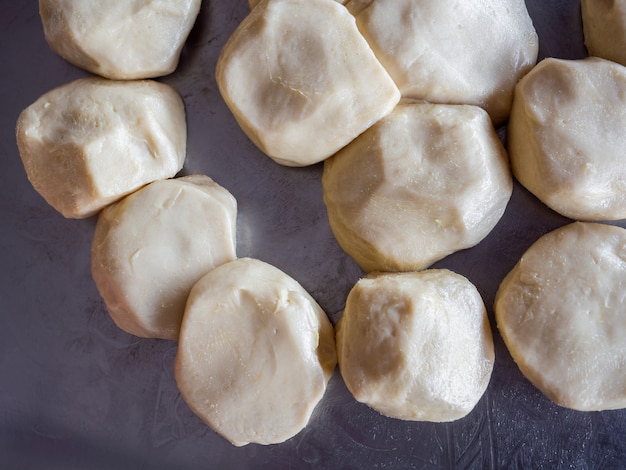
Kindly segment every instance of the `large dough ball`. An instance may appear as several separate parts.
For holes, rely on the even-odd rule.
[[[192,287],[202,276],[215,267],[236,259],[236,201],[229,192],[206,176],[194,175],[175,179],[154,182],[104,209],[99,216],[92,244],[92,275],[111,316],[118,326],[127,332],[138,336],[168,339],[177,339],[188,295]]]
[[[104,77],[114,79],[137,79],[158,77],[173,72],[177,65],[182,48],[199,12],[201,0],[80,0],[39,0],[40,13],[47,42],[54,51],[72,64]]]
[[[491,231],[503,214],[512,192],[512,180],[505,151],[485,111],[473,106],[439,105],[402,103],[390,114],[325,163],[322,181],[324,198],[331,227],[340,245],[365,271],[414,271],[422,269],[453,252],[476,245]]]
[[[206,274],[192,289],[183,321],[175,366],[176,380],[183,397],[192,410],[212,428],[236,446],[252,443],[265,444],[280,443],[292,437],[305,427],[316,405],[322,397],[336,364],[334,330],[324,312],[308,293],[294,280],[276,268],[258,260],[243,258],[223,265]]]
[[[225,45],[218,61],[216,75],[221,94],[245,133],[265,153],[279,163],[291,166],[302,166],[317,163],[333,154],[393,109],[400,97],[398,89],[376,58],[357,28],[353,16],[340,4],[332,0],[270,0],[260,3],[240,25]]]
[[[91,216],[110,203],[154,180],[172,177],[183,167],[186,150],[186,126],[184,105],[178,93],[172,87],[153,81],[125,82],[94,78],[78,79],[46,93],[21,113],[17,123],[17,144],[29,180],[46,201],[66,217],[79,218]]]
[[[577,222],[548,233],[532,245],[502,282],[495,299],[495,311],[498,328],[512,356],[525,376],[550,399],[562,406],[584,411],[626,408],[626,230],[619,227],[591,223]]]
[[[356,16],[358,26],[379,59],[399,87],[403,97],[422,99],[432,102],[441,103],[478,105],[486,109],[496,124],[504,122],[509,114],[515,84],[536,62],[538,50],[538,38],[523,0],[469,0],[457,1],[425,0],[353,0],[347,6]]]
[[[581,4],[585,44],[590,55],[599,57],[626,65],[626,0],[582,0]]]
[[[478,291],[466,278],[446,270],[427,270],[417,273],[381,274],[367,277],[359,281],[350,292],[344,313],[337,327],[337,351],[340,370],[346,384],[357,400],[365,403],[385,415],[399,419],[441,422],[456,420],[468,414],[475,406],[487,388],[494,365],[494,346],[486,310]]]
[[[582,60],[545,59],[518,84],[508,130],[508,146],[513,172],[517,179],[549,207],[567,217],[580,220],[614,220],[626,218],[626,162],[624,152],[626,142],[626,67],[595,57]]]

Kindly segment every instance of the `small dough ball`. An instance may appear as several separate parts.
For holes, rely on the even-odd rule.
[[[105,2],[98,0],[39,0],[39,7],[46,40],[53,51],[71,63],[90,72],[111,79],[142,79],[167,75],[175,70],[185,41],[192,28],[200,9],[201,0],[109,0]]]
[[[347,5],[356,17],[358,26],[379,59],[399,87],[403,97],[426,100],[434,103],[469,104],[480,106],[487,110],[496,125],[508,119],[515,83],[536,64],[538,49],[538,38],[523,0],[467,0],[452,2],[436,0],[354,0]]]
[[[49,204],[68,218],[83,218],[95,214],[102,208],[154,180],[172,177],[183,167],[186,151],[186,125],[183,101],[175,90],[169,86],[155,81],[123,82],[93,77],[74,81],[48,92],[22,112],[17,123],[17,144],[28,177],[33,186]]]
[[[456,251],[474,246],[490,232],[502,216],[512,192],[512,180],[505,151],[485,111],[475,106],[435,105],[420,103],[402,103],[390,114],[325,163],[322,180],[324,200],[332,230],[342,248],[366,271],[418,271]]]
[[[588,58],[583,60],[545,59],[518,84],[508,130],[508,146],[513,173],[522,184],[545,204],[562,215],[576,220],[614,220],[626,218],[626,162],[624,155],[626,138],[626,68],[603,59]]]
[[[582,0],[581,4],[584,36],[589,55],[604,58],[626,66],[626,0]]]
[[[575,222],[545,235],[529,248],[519,262],[501,283],[495,299],[495,312],[498,328],[513,358],[524,375],[549,398],[561,406],[582,411],[593,411],[626,408],[626,230],[619,227],[594,223]]]
[[[280,443],[294,436],[305,427],[316,405],[322,397],[336,364],[334,330],[323,310],[297,282],[275,267],[257,260],[243,258],[223,265],[206,274],[192,289],[183,321],[175,365],[176,380],[183,397],[192,410],[212,428],[237,447],[250,443],[267,444]]]
[[[227,191],[205,175],[193,175],[175,179],[154,182],[104,209],[99,215],[92,244],[92,273],[94,280],[112,318],[121,329],[136,336],[177,340],[188,295],[194,284],[211,269],[236,258],[236,199]]]
[[[333,154],[393,109],[400,97],[398,89],[376,58],[357,28],[353,16],[340,4],[332,0],[270,0],[260,3],[240,25],[225,45],[218,61],[216,75],[221,94],[243,130],[260,149],[277,162],[289,166],[304,166],[319,162]]]
[[[359,281],[349,294],[344,313],[337,326],[337,352],[340,371],[348,388],[358,401],[365,403],[386,416],[407,420],[446,422],[464,417],[475,407],[487,388],[494,365],[494,346],[486,309],[476,288],[465,277],[446,270],[428,270],[417,273],[381,274],[369,276]]]

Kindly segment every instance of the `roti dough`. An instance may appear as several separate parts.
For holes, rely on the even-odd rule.
[[[358,401],[365,403],[387,416],[407,420],[440,422],[456,420],[465,416],[475,407],[487,388],[494,365],[494,346],[486,309],[476,288],[465,277],[446,270],[427,270],[417,273],[383,274],[371,275],[359,281],[349,294],[344,313],[337,326],[337,352],[340,371],[348,388]]]
[[[579,220],[616,220],[626,218],[626,161],[624,154],[626,143],[626,67],[598,58],[588,58],[580,60],[545,59],[518,84],[508,130],[508,147],[514,176],[530,191],[549,207],[567,217]]]
[[[559,405],[582,411],[593,411],[626,408],[626,230],[619,227],[593,223],[575,222],[545,235],[532,245],[502,283],[495,298],[495,312],[498,328],[513,358],[524,375],[549,398]]]
[[[491,231],[503,214],[512,192],[512,180],[505,151],[485,111],[475,106],[435,105],[423,103],[402,103],[390,114],[325,163],[322,180],[324,198],[331,228],[341,247],[366,271],[418,271],[453,252],[476,245]]]
[[[626,0],[581,0],[581,6],[585,44],[590,56],[600,57],[626,66],[626,26]]]
[[[175,179],[155,182],[104,209],[99,216],[92,244],[92,273],[94,280],[112,318],[120,328],[136,336],[177,340],[188,295],[193,285],[211,269],[236,258],[236,201],[228,191],[205,175],[193,175]]]

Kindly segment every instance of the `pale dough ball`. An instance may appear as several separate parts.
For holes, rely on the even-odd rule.
[[[236,201],[229,192],[206,176],[193,175],[175,179],[154,182],[104,209],[99,215],[92,244],[92,273],[94,280],[112,318],[121,329],[136,336],[177,340],[188,295],[192,287],[202,276],[215,267],[236,259]]]
[[[417,271],[456,251],[474,246],[490,232],[502,216],[512,192],[512,180],[505,151],[485,111],[475,106],[435,105],[420,103],[401,103],[393,112],[325,162],[322,181],[324,198],[331,228],[340,245],[366,271]]]
[[[418,99],[439,103],[478,105],[487,110],[496,125],[508,119],[515,84],[537,62],[538,38],[523,0],[466,0],[453,2],[437,0],[358,0],[348,3],[348,7],[356,16],[358,26],[379,59],[399,87],[403,97]]]
[[[350,292],[344,313],[337,326],[337,350],[339,369],[348,388],[358,401],[365,403],[386,416],[407,420],[442,422],[455,420],[465,416],[475,407],[487,388],[494,365],[494,346],[486,309],[476,288],[464,277],[446,270],[428,270],[417,273],[379,274],[361,279]]]
[[[333,154],[393,109],[400,97],[398,89],[376,58],[357,28],[354,17],[340,4],[332,0],[269,0],[261,3],[245,18],[224,47],[218,61],[216,75],[221,94],[243,130],[260,149],[277,162],[289,166],[302,166],[317,163]]]
[[[294,436],[306,426],[316,405],[322,397],[336,364],[334,330],[324,312],[308,293],[293,279],[275,267],[257,260],[243,258],[223,265],[206,274],[192,289],[183,321],[175,365],[176,381],[184,399],[193,411],[212,428],[237,447],[250,443],[265,444],[280,443]]]
[[[192,28],[200,8],[201,0],[109,0],[105,2],[100,0],[39,0],[39,8],[46,39],[51,49],[71,63],[90,72],[112,79],[140,79],[162,76],[175,71],[185,41]]]
[[[513,358],[524,375],[549,398],[559,405],[583,411],[626,408],[626,229],[595,223],[575,222],[545,235],[529,248],[515,267],[503,280],[495,298],[495,312],[498,328]]]
[[[624,156],[626,139],[626,67],[595,57],[582,60],[545,59],[519,83],[516,89],[514,104],[508,129],[508,147],[513,173],[523,185],[549,207],[567,217],[580,220],[614,220],[626,218],[626,160]]]
[[[600,57],[626,66],[626,0],[582,0],[581,4],[583,25],[585,44],[590,55]]]
[[[249,2],[248,2],[251,9],[257,6],[263,0],[249,0]],[[349,1],[347,0],[334,0],[337,1],[338,3],[345,4]]]
[[[22,112],[17,123],[17,144],[29,181],[48,203],[68,218],[81,218],[91,216],[110,203],[154,180],[172,177],[183,167],[186,150],[186,134],[185,109],[181,98],[172,87],[153,81],[125,82],[108,80],[94,77],[74,81],[46,93]]]

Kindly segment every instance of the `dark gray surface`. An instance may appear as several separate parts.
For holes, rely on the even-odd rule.
[[[448,424],[411,423],[386,418],[353,400],[336,372],[308,428],[282,445],[235,448],[202,424],[182,402],[173,378],[174,342],[139,339],[119,331],[109,318],[89,274],[89,252],[95,219],[67,220],[50,208],[28,184],[15,143],[14,128],[19,112],[48,90],[85,74],[57,57],[45,44],[35,0],[0,0],[1,106],[0,179],[0,469],[59,469],[358,468],[626,468],[626,411],[584,413],[563,409],[551,403],[521,376],[494,328],[497,360],[493,378],[483,399],[467,418]],[[178,71],[163,80],[177,88],[186,102],[189,126],[189,147],[184,173],[205,173],[230,190],[239,202],[238,255],[253,256],[274,264],[301,282],[336,321],[340,317],[346,294],[362,272],[337,246],[328,227],[320,186],[321,165],[300,169],[280,167],[264,156],[245,138],[219,96],[214,78],[215,63],[221,47],[248,10],[246,0],[205,0]],[[462,273],[477,285],[494,319],[491,307],[497,286],[526,248],[545,232],[569,222],[548,209],[517,184],[507,212],[492,234],[477,247],[454,255],[436,265]],[[540,55],[567,58],[584,57],[579,1],[527,0],[527,4],[540,37]]]

